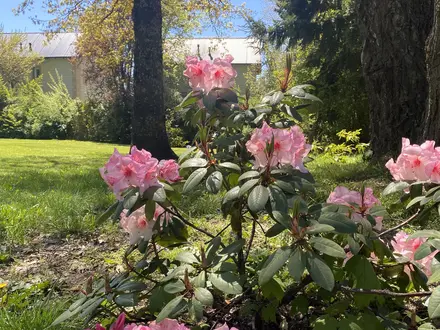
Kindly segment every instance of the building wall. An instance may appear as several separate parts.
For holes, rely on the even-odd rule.
[[[51,76],[55,79],[57,79],[57,74],[61,77],[67,88],[72,98],[77,96],[76,90],[75,79],[75,66],[71,63],[69,58],[46,58],[40,65],[40,72],[43,76],[43,89],[46,93],[50,90],[49,86],[52,80]]]

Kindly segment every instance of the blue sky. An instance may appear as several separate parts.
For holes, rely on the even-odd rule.
[[[40,19],[47,19],[48,17],[42,5],[43,0],[34,0],[35,4],[33,11],[24,15],[15,16],[12,11],[13,8],[17,7],[21,0],[0,0],[0,25],[3,25],[4,31],[9,32],[19,31],[24,32],[34,32],[41,31],[41,27],[33,24],[30,18],[32,16],[36,16]],[[263,14],[264,8],[267,8],[267,0],[233,0],[233,4],[241,4],[245,2],[247,7],[253,11],[257,17],[261,17]],[[239,30],[237,31],[231,31],[230,36],[245,36],[245,32]],[[240,20],[234,20],[233,22],[235,26],[239,27],[244,25],[244,21]],[[214,35],[214,32],[208,30],[201,35],[206,36]]]

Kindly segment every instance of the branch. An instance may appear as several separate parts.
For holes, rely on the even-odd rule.
[[[343,291],[362,294],[375,294],[384,296],[397,297],[412,297],[425,296],[429,296],[433,293],[431,291],[427,291],[415,292],[408,293],[394,292],[388,290],[372,289],[365,289],[353,288],[346,286],[342,285],[338,287]]]
[[[301,282],[297,285],[288,287],[285,293],[281,302],[281,305],[286,305],[288,304],[296,298],[297,294],[301,291],[308,285],[313,282],[313,281],[310,275],[307,275],[307,276],[303,278]]]
[[[256,231],[256,225],[257,221],[254,219],[252,226],[251,234],[246,251],[245,257],[244,258],[244,262],[246,262],[249,256],[250,252],[252,246]]]
[[[377,236],[379,238],[397,230],[401,228],[406,225],[417,217],[419,213],[419,211],[416,212],[418,213],[416,213],[408,219],[398,225],[387,230],[381,233]]]

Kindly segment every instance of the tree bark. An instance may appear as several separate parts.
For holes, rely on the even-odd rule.
[[[138,148],[142,148],[151,152],[153,156],[159,159],[165,159],[176,158],[176,156],[170,147],[165,127],[164,88],[163,83],[162,18],[161,4],[161,0],[134,0],[132,15],[134,26],[135,45],[134,48],[134,102],[132,126],[132,144]]]
[[[357,8],[361,31],[364,43],[362,55],[362,64],[370,108],[371,147],[376,156],[399,151],[402,136],[407,137],[416,143],[422,141],[424,114],[426,109],[428,94],[428,83],[426,73],[426,67],[425,44],[432,27],[433,13],[433,0],[420,0],[416,1],[400,0],[358,0]]]
[[[429,86],[429,96],[426,114],[424,121],[424,128],[423,135],[425,139],[435,140],[436,142],[440,142],[440,55],[440,0],[435,0],[434,11],[434,17],[432,30],[427,42],[426,48],[427,70],[427,74]]]

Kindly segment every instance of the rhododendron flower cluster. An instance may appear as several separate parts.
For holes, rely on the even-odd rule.
[[[381,205],[380,201],[373,195],[373,190],[370,188],[365,188],[363,197],[360,192],[356,191],[352,191],[347,188],[342,186],[337,186],[333,192],[331,192],[327,200],[327,203],[332,204],[344,205],[350,207],[352,210],[351,215],[351,219],[355,221],[359,221],[362,217],[366,215],[373,206]],[[382,225],[383,217],[375,217],[376,223],[375,229],[380,230],[382,229]]]
[[[261,129],[255,129],[250,139],[246,144],[247,150],[255,157],[254,167],[259,168],[268,166],[286,165],[290,165],[303,172],[307,172],[307,170],[304,166],[303,161],[311,149],[310,145],[306,143],[304,135],[302,131],[298,126],[294,126],[289,129],[277,129],[271,128],[265,121]],[[269,153],[267,147],[272,141],[273,138],[274,145],[273,152]]]
[[[420,265],[427,276],[431,276],[431,263],[434,257],[438,251],[435,251],[421,260],[415,260],[414,256],[417,249],[428,239],[422,238],[408,239],[409,235],[402,231],[400,231],[395,235],[391,244],[394,249],[394,253],[396,257],[405,257],[410,261],[414,261]],[[407,265],[404,270],[409,276],[410,270]]]
[[[121,313],[115,322],[111,325],[110,330],[191,330],[184,325],[179,323],[177,320],[169,319],[165,319],[157,324],[156,321],[150,322],[148,326],[144,325],[138,325],[133,323],[125,325],[125,313]],[[235,327],[229,328],[226,323],[215,330],[239,330]],[[97,324],[95,330],[106,330],[101,324]]]
[[[120,200],[122,199],[121,193],[129,187],[138,187],[141,194],[151,187],[156,186],[161,186],[160,179],[172,183],[180,180],[179,171],[179,165],[173,160],[162,161],[160,162],[147,151],[143,150],[139,150],[134,146],[131,150],[131,154],[125,155],[121,155],[116,148],[109,160],[104,167],[99,169],[101,176],[112,190],[116,197]]]
[[[409,139],[403,137],[402,142],[402,147],[401,152],[395,163],[394,159],[390,159],[385,165],[390,171],[393,177],[397,181],[427,181],[429,180],[433,182],[440,183],[440,148],[435,146],[435,141],[426,141],[420,145],[415,144],[411,145]]]
[[[232,66],[233,57],[231,55],[227,55],[222,58],[217,58],[212,61],[204,60],[200,60],[196,57],[188,57],[186,60],[186,69],[183,75],[189,78],[189,84],[195,92],[196,91],[201,90],[207,93],[214,88],[232,88],[234,85],[234,80],[237,75],[236,71]]]
[[[145,205],[133,212],[127,216],[128,210],[123,211],[120,216],[120,223],[122,228],[129,234],[130,244],[134,244],[138,242],[141,237],[145,240],[149,240],[153,234],[153,229],[157,220],[161,221],[161,225],[165,221],[167,224],[170,219],[171,215],[164,210],[161,206],[157,205],[153,218],[154,219],[147,219],[145,213]]]

